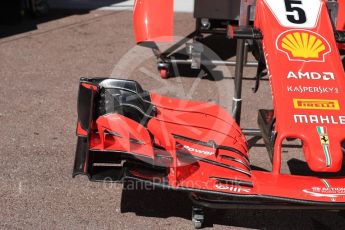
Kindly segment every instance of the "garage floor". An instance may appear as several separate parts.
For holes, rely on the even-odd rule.
[[[76,103],[79,78],[83,76],[114,77],[129,78],[139,81],[145,88],[170,96],[217,102],[230,111],[234,68],[209,67],[211,75],[205,76],[185,67],[178,67],[181,76],[162,81],[158,76],[155,67],[155,61],[150,50],[135,46],[131,20],[131,12],[113,11],[55,11],[47,18],[36,21],[28,20],[16,28],[0,27],[0,170],[0,229],[7,229],[193,229],[190,219],[191,205],[185,194],[157,190],[151,191],[125,190],[118,184],[91,183],[84,177],[71,178],[75,147]],[[345,229],[345,218],[336,212],[310,211],[270,211],[240,210],[224,211],[206,210],[206,226],[217,229]],[[271,97],[267,80],[263,81],[259,92],[254,95],[251,91],[255,69],[247,68],[245,72],[243,121],[243,127],[256,127],[257,109],[262,108],[271,108]],[[251,161],[253,165],[270,170],[269,160],[261,141],[257,138],[249,138],[249,143],[254,146],[251,150]],[[217,54],[226,59],[231,58],[235,45],[216,37],[208,37],[207,44],[213,49],[218,48]],[[191,14],[178,13],[176,17],[175,35],[183,36],[192,31],[194,24]],[[284,161],[303,157],[296,150],[288,148],[284,151]],[[288,164],[284,164],[284,171],[289,172]]]

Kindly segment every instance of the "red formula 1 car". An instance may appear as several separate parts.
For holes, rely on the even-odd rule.
[[[304,0],[195,0],[195,14],[197,29],[191,36],[196,40],[208,33],[217,33],[237,40],[236,62],[225,61],[217,63],[236,66],[235,87],[232,116],[215,104],[170,98],[145,91],[136,81],[115,79],[81,78],[79,91],[77,135],[78,141],[73,176],[80,174],[87,175],[92,181],[101,181],[108,177],[113,181],[134,180],[160,187],[188,192],[194,203],[192,220],[196,227],[201,227],[204,219],[202,207],[221,208],[245,208],[320,209],[339,210],[345,208],[345,182],[342,143],[345,137],[345,77],[339,49],[345,41],[344,18],[336,16],[345,11],[344,1]],[[165,40],[172,36],[173,0],[143,0],[135,2],[134,21],[137,43],[150,44],[159,60],[158,67],[163,78],[168,77],[171,63],[176,62],[190,65],[198,69],[203,62],[198,48],[192,47],[189,59],[183,60],[169,59],[169,52],[160,52],[154,42]],[[240,129],[242,73],[245,65],[257,66],[257,87],[262,74],[266,71],[269,77],[273,98],[274,110],[260,110],[258,117],[259,130],[244,130]],[[282,141],[290,138],[301,139],[305,160],[313,174],[309,176],[281,174]],[[271,172],[252,169],[245,135],[262,135],[272,162]],[[258,63],[246,62],[246,46],[252,48]]]

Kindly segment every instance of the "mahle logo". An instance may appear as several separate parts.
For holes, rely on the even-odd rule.
[[[329,100],[311,99],[293,99],[294,108],[297,109],[306,109],[325,110],[340,110],[340,108],[338,100]]]
[[[287,54],[288,58],[292,61],[319,62],[324,62],[324,58],[326,54],[330,52],[331,50],[329,43],[320,35],[314,32],[306,30],[288,30],[279,35],[276,43],[277,49]]]

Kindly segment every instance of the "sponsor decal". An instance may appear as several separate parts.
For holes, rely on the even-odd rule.
[[[331,187],[331,186],[327,180],[323,179],[321,179],[322,184],[323,183],[325,187],[313,187],[310,189],[303,189],[303,192],[315,197],[327,197],[331,199],[331,201],[336,201],[336,197],[337,198],[340,196],[345,196],[345,187]]]
[[[326,124],[341,125],[345,125],[345,116],[341,116],[325,115],[312,115],[298,114],[294,114],[294,122],[298,124]]]
[[[327,132],[327,127],[319,126],[316,127],[316,128],[320,138],[320,140],[326,160],[326,167],[330,167],[331,163],[331,156],[329,147],[330,143],[329,142],[329,138]]]
[[[237,186],[224,184],[218,183],[214,186],[218,189],[221,190],[226,190],[230,192],[239,193],[250,193],[251,191],[251,189],[249,188],[244,188]]]
[[[339,102],[336,100],[330,100],[312,99],[293,99],[294,108],[297,109],[305,109],[324,110],[340,110]]]
[[[281,25],[285,27],[292,28],[313,28],[315,27],[319,17],[321,9],[321,5],[322,1],[320,0],[263,0],[268,7],[279,23]]]
[[[199,154],[208,155],[208,156],[213,155],[213,152],[202,150],[198,150],[200,149],[193,148],[187,145],[184,145],[183,147],[190,152],[194,152]]]
[[[311,86],[304,86],[300,85],[294,86],[290,85],[286,87],[288,92],[305,93],[313,93],[326,94],[330,93],[331,94],[338,94],[339,92],[339,88],[333,87]]]
[[[320,72],[322,73],[316,72],[296,72],[290,71],[287,76],[287,79],[299,79],[316,80],[325,80],[323,81],[335,80],[335,78],[334,73],[330,72]]]
[[[318,62],[324,62],[326,54],[330,53],[331,49],[329,44],[325,38],[318,34],[314,32],[306,30],[289,30],[280,34],[277,39],[276,44],[277,49],[287,55],[290,61]]]

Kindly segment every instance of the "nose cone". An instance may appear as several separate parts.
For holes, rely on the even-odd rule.
[[[343,161],[343,151],[341,147],[341,142],[339,133],[338,136],[333,130],[329,130],[324,126],[316,126],[316,133],[310,133],[308,139],[304,141],[304,151],[306,160],[309,167],[312,171],[319,172],[337,172],[341,170]]]

